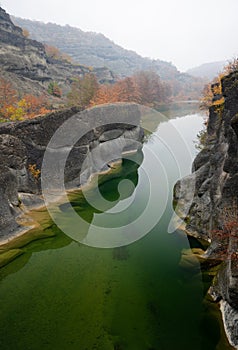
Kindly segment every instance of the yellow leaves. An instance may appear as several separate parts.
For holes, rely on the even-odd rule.
[[[227,64],[224,68],[222,72],[214,79],[212,83],[205,86],[203,91],[203,95],[201,101],[201,107],[202,109],[206,109],[212,106],[216,106],[218,107],[222,105],[225,101],[224,97],[220,97],[222,98],[213,101],[213,97],[216,96],[222,95],[222,79],[229,74],[233,72],[238,71],[238,58],[235,58]]]
[[[4,114],[3,114],[5,119],[13,121],[21,120],[35,117],[36,115],[45,114],[50,111],[44,106],[44,99],[41,97],[37,97],[30,95],[26,95],[26,96],[13,105],[5,106],[4,110]]]
[[[12,84],[4,79],[0,77],[0,117],[2,121],[10,120],[11,121],[16,121],[34,117],[37,115],[45,114],[49,112],[49,110],[47,107],[47,101],[44,95],[38,96],[28,95],[24,95],[24,97],[20,99],[17,98],[17,92],[12,88]]]
[[[222,97],[222,98],[213,102],[213,106],[218,106],[222,105],[225,101],[224,97]]]
[[[218,95],[222,94],[222,89],[220,75],[219,77],[219,81],[217,83],[213,84],[212,84],[211,88],[213,93],[213,95]]]
[[[38,169],[37,168],[36,164],[29,164],[28,169],[34,178],[36,182],[37,181],[40,175],[41,171]]]
[[[21,107],[9,106],[6,108],[6,112],[5,115],[6,119],[8,119],[12,121],[22,120],[24,115],[24,109]]]

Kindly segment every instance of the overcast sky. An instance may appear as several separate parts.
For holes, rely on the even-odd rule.
[[[231,59],[238,55],[238,22],[237,18],[238,10],[238,0],[128,0],[0,0],[1,6],[9,13],[19,17],[74,26],[86,31],[100,32],[121,46],[136,51],[143,56],[162,59],[174,63],[181,71],[207,62]]]

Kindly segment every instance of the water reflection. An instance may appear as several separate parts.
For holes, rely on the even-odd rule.
[[[215,311],[208,302],[204,302],[204,295],[211,281],[204,282],[198,261],[181,263],[181,258],[184,252],[189,250],[191,244],[183,233],[178,231],[174,234],[168,234],[167,229],[173,210],[170,200],[161,219],[146,237],[129,246],[110,249],[97,249],[79,244],[66,236],[54,226],[45,212],[38,212],[39,219],[44,219],[43,228],[45,232],[54,232],[54,236],[40,241],[33,242],[24,248],[25,254],[1,270],[0,298],[1,302],[0,315],[0,344],[2,349],[55,349],[62,350],[66,349],[131,350],[160,350],[164,349],[203,350],[228,349],[220,330]],[[99,192],[109,202],[105,212],[97,209],[85,201],[83,194],[75,193],[70,196],[74,209],[81,215],[88,224],[87,229],[83,233],[86,237],[91,221],[103,219],[102,224],[111,227],[116,223],[108,221],[109,215],[117,214],[123,207],[131,209],[120,214],[123,221],[130,222],[143,210],[143,200],[137,196],[145,191],[144,199],[147,195],[143,175],[137,163],[125,161],[121,173],[101,183]],[[144,162],[150,168],[159,187],[163,185],[153,163],[148,156],[149,152],[148,147],[159,153],[169,174],[170,198],[172,200],[172,188],[179,175],[173,165],[173,158],[166,154],[166,149],[156,142],[157,137],[151,136],[144,148]],[[153,208],[155,214],[160,211],[161,201],[165,200],[161,194]],[[193,140],[197,132],[196,125],[186,137]],[[66,213],[68,209],[63,203],[59,208],[61,214]],[[129,181],[124,183],[125,187],[117,188],[122,179]],[[161,127],[157,131],[162,133],[166,128]],[[93,189],[90,196],[94,198]],[[181,118],[181,125],[185,119]]]

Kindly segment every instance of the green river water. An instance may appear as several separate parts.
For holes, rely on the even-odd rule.
[[[31,215],[41,220],[42,229],[49,237],[32,242],[23,248],[24,253],[12,262],[0,269],[0,350],[66,350],[70,349],[89,350],[219,350],[231,349],[226,342],[217,306],[205,297],[211,281],[207,274],[202,273],[198,262],[189,266],[180,265],[182,252],[191,246],[200,247],[199,243],[190,239],[180,231],[168,233],[168,226],[173,212],[172,205],[172,192],[174,184],[181,176],[170,152],[160,141],[160,137],[170,140],[168,125],[172,123],[180,131],[187,143],[193,158],[197,152],[194,141],[198,132],[203,128],[204,117],[192,105],[164,110],[168,120],[162,123],[155,119],[150,121],[153,133],[148,135],[143,150],[144,163],[152,175],[151,182],[161,188],[153,210],[159,213],[162,203],[166,207],[159,222],[141,239],[129,245],[116,248],[104,249],[87,246],[73,240],[60,231],[50,220],[45,210],[37,211]],[[109,176],[99,189],[108,202],[118,199],[118,185],[122,179],[129,179],[134,185],[136,189],[128,194],[115,205],[124,212],[113,219],[114,225],[126,225],[143,212],[148,197],[146,180],[140,166],[134,164],[132,159],[124,161],[120,175],[115,178]],[[110,227],[110,215],[97,211],[89,205],[79,192],[71,195],[74,209],[89,222],[104,220],[105,226]],[[167,176],[168,198],[164,198],[165,178],[157,171],[153,172],[154,164],[150,154],[151,150],[159,155]],[[184,167],[184,173],[188,173],[192,162],[185,160]],[[132,197],[135,201],[124,211],[123,208]],[[144,220],[151,220],[150,215]]]

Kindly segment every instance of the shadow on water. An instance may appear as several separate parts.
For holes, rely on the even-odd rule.
[[[181,260],[184,251],[190,251],[190,242],[183,232],[179,231],[172,234],[166,233],[172,213],[172,206],[169,202],[161,219],[145,237],[130,245],[108,249],[98,249],[83,245],[66,236],[50,221],[45,212],[38,212],[38,220],[44,219],[43,229],[55,235],[43,240],[33,242],[24,247],[24,254],[0,270],[0,347],[4,350],[42,349],[119,350],[220,350],[231,349],[225,340],[218,314],[217,306],[205,298],[205,293],[211,282],[204,279],[198,260],[193,256],[185,261]],[[143,191],[145,187],[141,180],[140,167],[132,159],[124,162],[120,173],[101,178],[100,193],[107,200],[108,208],[104,212],[97,209],[85,200],[84,194],[79,192],[70,194],[71,202],[76,211],[90,224],[96,215],[104,217],[105,227],[113,224],[107,220],[106,211],[115,205],[115,200],[119,205],[139,193],[141,199],[135,202],[136,207],[130,215],[122,212],[122,222],[129,222],[144,208],[141,204],[146,197]],[[119,191],[118,186],[123,178],[131,181],[135,186],[127,187],[128,191]],[[64,214],[68,209],[67,205],[61,204],[60,209]],[[86,195],[94,199],[94,188]],[[191,245],[197,245],[196,241],[192,240]],[[157,211],[159,207],[155,206],[153,210]]]

